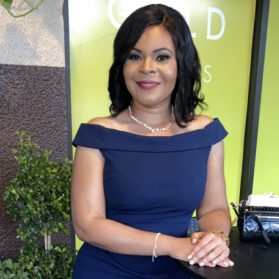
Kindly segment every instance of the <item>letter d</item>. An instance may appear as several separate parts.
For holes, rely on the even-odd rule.
[[[208,10],[208,15],[207,32],[207,39],[210,40],[216,40],[220,39],[223,35],[225,31],[225,17],[223,13],[220,9],[212,7],[209,7]],[[212,15],[212,14],[214,13],[220,16],[221,22],[221,29],[219,33],[217,34],[211,34]]]

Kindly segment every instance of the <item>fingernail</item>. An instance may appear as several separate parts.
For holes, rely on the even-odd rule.
[[[226,262],[224,262],[224,265],[227,267],[229,264]]]
[[[201,265],[201,267],[205,265],[204,262],[200,262],[199,265],[200,267]]]
[[[230,266],[234,266],[234,262],[230,261],[229,262]]]
[[[193,245],[194,244],[197,242],[196,238],[193,238],[192,241]]]
[[[190,255],[188,256],[188,260],[189,260],[194,256]]]
[[[218,263],[216,262],[218,261],[214,260],[213,259],[212,264],[216,265]]]
[[[189,265],[194,265],[195,263],[194,259],[193,261],[192,259],[189,263],[191,264]]]

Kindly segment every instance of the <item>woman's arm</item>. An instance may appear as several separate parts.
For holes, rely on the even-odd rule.
[[[215,266],[217,264],[224,266],[232,265],[232,262],[228,259],[229,253],[229,249],[223,239],[219,237],[217,232],[221,231],[227,234],[230,232],[231,225],[230,216],[227,200],[224,173],[224,145],[222,141],[212,146],[209,157],[208,164],[208,170],[206,186],[204,197],[197,211],[197,216],[199,220],[199,225],[202,232],[193,234],[192,237],[193,243],[197,243],[195,247],[188,257],[191,259],[190,263],[201,263],[201,265]]]
[[[78,147],[76,151],[73,170],[72,183],[72,215],[74,227],[77,235],[80,239],[98,247],[114,252],[118,253],[134,255],[151,255],[155,241],[156,233],[143,231],[133,228],[111,220],[106,219],[104,190],[103,183],[104,158],[100,151],[96,149],[82,147]],[[177,238],[165,235],[160,235],[158,239],[156,251],[156,255],[168,255],[174,258],[187,261],[189,252],[193,247],[190,238]]]
[[[217,231],[221,230],[229,234],[231,227],[231,222],[229,210],[226,193],[226,188],[224,174],[224,145],[222,141],[212,146],[208,161],[208,170],[206,186],[204,197],[197,211],[197,216],[199,220],[199,225],[202,231]]]

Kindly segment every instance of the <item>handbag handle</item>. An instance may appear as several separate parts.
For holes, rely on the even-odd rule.
[[[237,210],[237,205],[236,207],[235,203],[231,202],[231,205],[237,217],[239,217],[239,212]]]
[[[257,224],[258,225],[261,232],[264,238],[267,243],[271,243],[271,242],[263,226],[259,217],[257,216],[259,215],[253,214],[252,213],[251,217]]]

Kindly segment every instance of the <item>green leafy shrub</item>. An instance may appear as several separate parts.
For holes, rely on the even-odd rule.
[[[29,279],[28,273],[24,271],[24,266],[20,265],[22,264],[18,262],[14,262],[10,259],[7,259],[7,260],[0,262],[0,278],[3,279]]]
[[[0,278],[3,279],[70,279],[72,272],[72,267],[74,262],[75,256],[75,251],[68,246],[64,245],[54,245],[52,250],[45,250],[41,247],[37,245],[29,245],[29,247],[25,246],[18,260],[14,261],[10,259],[0,262]]]
[[[12,219],[19,222],[18,237],[22,240],[34,241],[38,235],[48,236],[58,232],[68,234],[69,230],[67,224],[70,220],[70,194],[71,172],[72,163],[67,158],[64,162],[59,161],[55,161],[50,158],[51,150],[46,150],[40,153],[38,144],[32,142],[30,137],[27,136],[25,132],[18,132],[19,141],[17,148],[12,151],[18,164],[18,170],[15,178],[10,181],[4,194],[4,203],[7,209],[8,214],[12,217]],[[50,248],[48,244],[47,249]]]
[[[54,245],[51,250],[44,250],[40,247],[36,245],[32,245],[24,248],[19,259],[20,265],[23,266],[29,277],[33,279],[64,279],[71,278],[72,268],[74,262],[75,256],[75,251],[68,246],[64,245]]]
[[[25,132],[16,132],[19,139],[17,147],[12,151],[18,164],[18,170],[15,178],[9,182],[3,196],[5,208],[12,219],[18,222],[17,237],[24,242],[18,261],[14,262],[10,260],[0,262],[0,279],[4,278],[61,279],[71,278],[72,268],[75,256],[75,251],[67,245],[52,245],[51,240],[52,235],[58,232],[69,235],[70,209],[70,191],[72,162],[66,158],[64,161],[56,161],[51,158],[51,150],[40,151],[39,146],[30,139]],[[39,236],[44,237],[45,248],[40,247],[37,242]]]

